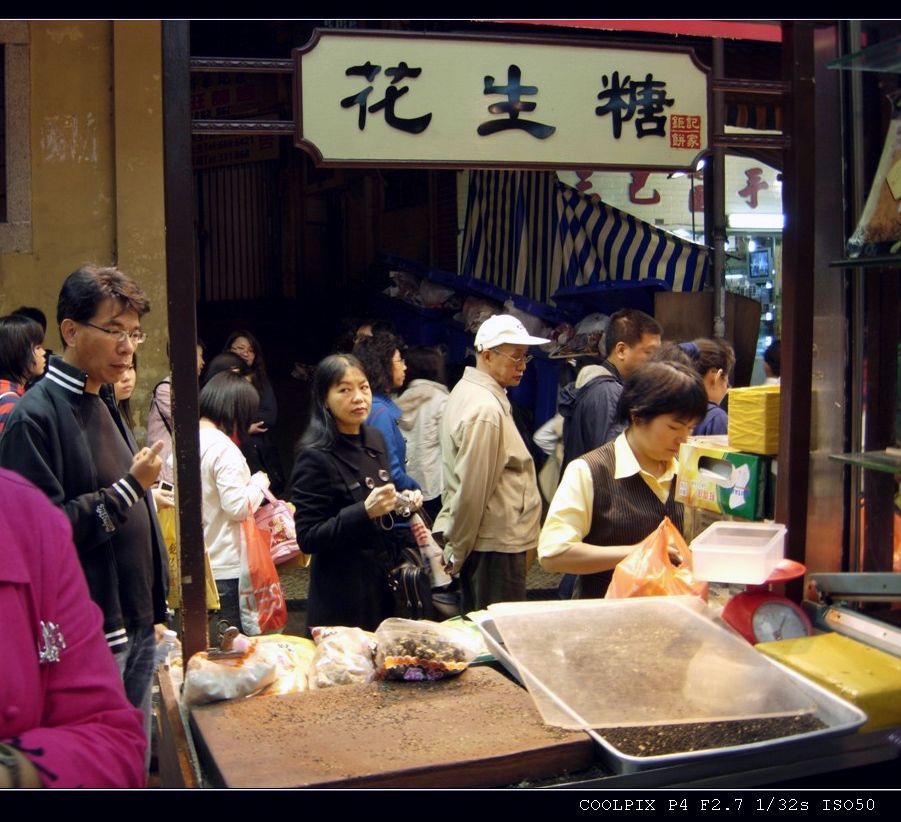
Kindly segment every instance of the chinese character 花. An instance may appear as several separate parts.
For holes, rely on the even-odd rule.
[[[407,118],[398,116],[395,112],[395,106],[399,98],[409,92],[409,86],[398,87],[398,83],[408,78],[415,78],[420,76],[422,69],[408,66],[404,61],[400,61],[396,66],[385,69],[384,75],[391,78],[391,83],[385,91],[384,98],[367,107],[368,99],[373,90],[372,83],[381,70],[381,66],[372,64],[368,60],[365,64],[349,67],[345,72],[345,76],[363,76],[370,84],[358,93],[345,98],[340,101],[341,108],[349,108],[359,105],[358,126],[361,131],[365,128],[367,112],[376,113],[383,110],[386,123],[392,127],[413,134],[418,134],[425,130],[431,121],[432,114],[428,113],[417,117]]]

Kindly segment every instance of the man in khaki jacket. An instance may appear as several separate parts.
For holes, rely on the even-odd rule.
[[[452,565],[451,572],[460,576],[463,613],[484,608],[493,602],[526,600],[526,552],[537,545],[540,526],[541,505],[533,460],[516,427],[505,389],[519,385],[528,362],[528,346],[545,343],[549,340],[531,336],[519,320],[510,315],[494,315],[483,323],[476,336],[476,367],[467,367],[462,378],[449,394],[440,431],[444,481],[441,510],[434,524],[434,533],[443,535],[446,562]]]

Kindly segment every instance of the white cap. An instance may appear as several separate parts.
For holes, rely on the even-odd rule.
[[[547,338],[530,336],[524,325],[515,317],[507,314],[499,314],[490,317],[482,323],[476,334],[475,341],[475,349],[479,352],[505,344],[522,345],[540,345],[551,341]]]

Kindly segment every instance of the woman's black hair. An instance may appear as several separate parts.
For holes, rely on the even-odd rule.
[[[44,335],[46,335],[47,325],[47,319],[45,313],[39,308],[31,306],[22,306],[10,313],[28,317],[38,323],[42,328]]]
[[[205,386],[212,378],[218,374],[225,372],[229,372],[234,373],[243,378],[250,376],[251,371],[246,362],[238,355],[231,352],[226,352],[216,356],[207,364],[202,377],[201,387]]]
[[[680,347],[689,357],[694,368],[703,379],[710,370],[722,370],[726,377],[731,379],[732,373],[735,363],[735,356],[732,346],[723,340],[716,338],[699,338],[692,342],[680,343]]]
[[[415,379],[425,379],[447,386],[446,367],[444,350],[439,346],[414,346],[407,349],[404,355],[407,367],[406,376],[407,385]]]
[[[328,450],[334,445],[338,433],[333,417],[327,406],[327,397],[331,388],[341,381],[349,368],[356,368],[366,374],[363,364],[353,355],[340,353],[327,356],[316,367],[312,380],[310,420],[298,444],[299,448],[307,447]]]
[[[247,366],[251,377],[251,382],[261,395],[265,385],[268,380],[265,362],[259,341],[251,332],[244,330],[239,330],[232,333],[228,338],[223,349],[222,353],[232,353],[230,349],[235,340],[240,337],[246,338],[250,344],[254,352],[254,360],[252,365]]]
[[[43,343],[44,333],[37,322],[24,315],[12,314],[0,318],[0,377],[22,386],[31,379],[33,369],[36,363],[34,347]]]
[[[625,380],[618,407],[618,418],[631,424],[636,421],[647,422],[658,416],[672,414],[681,420],[701,420],[707,412],[707,395],[702,379],[695,370],[680,362],[646,362]]]
[[[354,346],[353,353],[362,364],[364,372],[367,374],[373,394],[389,395],[397,390],[393,380],[393,357],[396,351],[405,352],[405,346],[401,338],[388,331],[379,331],[370,336],[362,337]]]
[[[228,370],[217,374],[207,381],[199,395],[199,408],[200,416],[210,420],[222,431],[230,436],[236,436],[240,442],[244,440],[257,412],[259,404],[259,394],[252,384],[242,376]]]
[[[129,428],[133,430],[135,424],[130,405],[130,397],[118,402],[118,409]],[[133,353],[132,358],[132,367],[135,371],[137,377],[137,358],[136,353]]]
[[[678,343],[671,341],[663,341],[660,346],[655,348],[648,358],[647,362],[677,362],[690,367],[692,366],[692,360],[689,352],[694,343]]]

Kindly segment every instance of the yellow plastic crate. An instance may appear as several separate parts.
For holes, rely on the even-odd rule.
[[[728,418],[728,434],[729,446],[736,450],[765,455],[774,455],[779,451],[780,385],[734,388],[729,391]]]
[[[820,635],[759,644],[755,646],[758,650],[840,696],[865,711],[869,719],[860,731],[870,731],[901,726],[901,659],[885,652],[836,633],[826,633]]]

